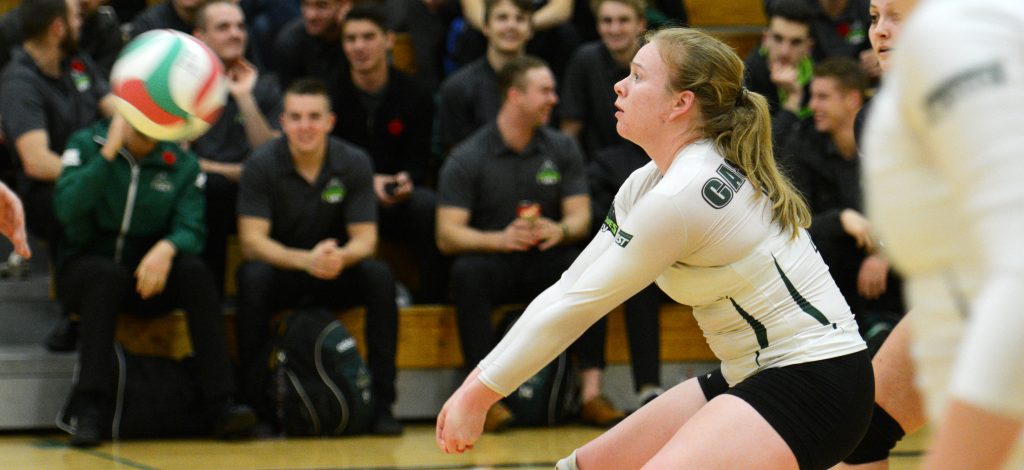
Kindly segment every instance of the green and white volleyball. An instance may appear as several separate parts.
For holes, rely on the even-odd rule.
[[[218,117],[227,99],[226,80],[222,63],[206,45],[190,35],[167,29],[145,32],[126,45],[113,66],[110,80],[118,111],[137,130],[154,139],[169,141],[193,140],[205,133]]]

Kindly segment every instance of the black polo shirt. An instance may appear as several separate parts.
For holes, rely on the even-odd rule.
[[[242,115],[237,103],[229,93],[228,99],[220,116],[210,129],[192,144],[192,149],[199,157],[225,163],[239,163],[245,160],[252,150],[245,129]],[[275,129],[280,129],[279,117],[282,112],[282,97],[275,79],[260,74],[253,90],[253,95],[258,107],[270,126]]]
[[[347,73],[348,64],[343,52],[340,39],[327,42],[308,34],[301,15],[285,25],[278,34],[274,44],[275,70],[279,78],[282,89],[286,89],[296,78],[309,77],[317,78],[328,84],[335,83]]]
[[[19,11],[19,7],[16,6],[0,16],[0,71],[4,68],[11,58],[12,51],[16,46],[20,44],[21,28]]]
[[[145,32],[156,29],[171,29],[189,34],[194,31],[194,25],[189,24],[177,14],[172,5],[172,0],[166,0],[163,2],[149,7],[137,15],[127,27],[127,37],[133,38]]]
[[[433,93],[419,79],[391,68],[388,72],[388,82],[377,97],[375,109],[371,111],[365,102],[366,94],[357,88],[348,74],[332,86],[331,92],[333,107],[339,111],[333,133],[341,138],[367,150],[373,158],[373,166],[377,173],[392,174],[407,170],[417,185],[424,183],[427,165],[431,157],[431,138],[433,129],[434,103]]]
[[[834,238],[847,238],[838,216],[842,210],[848,208],[863,212],[863,194],[860,175],[860,159],[858,155],[848,161],[841,155],[828,134],[819,132],[815,129],[811,120],[805,120],[788,139],[779,163],[791,178],[796,189],[801,192],[813,215],[813,220],[810,232],[815,239]]]
[[[444,80],[441,86],[438,117],[439,137],[442,150],[452,148],[479,128],[495,119],[500,108],[502,100],[499,92],[496,73],[484,57],[466,65]]]
[[[3,118],[3,127],[12,152],[16,153],[14,142],[25,133],[35,130],[45,130],[49,137],[49,149],[58,155],[62,154],[71,134],[101,118],[99,103],[110,91],[107,80],[87,55],[77,55],[61,63],[61,77],[52,78],[43,74],[34,61],[21,47],[15,49],[11,61],[0,76],[0,114]]]
[[[812,34],[814,41],[814,59],[820,61],[830,57],[848,57],[858,61],[860,52],[871,47],[868,35],[868,30],[870,25],[869,0],[848,0],[846,8],[835,18],[828,17],[818,0],[806,0],[817,12],[812,24]]]
[[[588,193],[588,189],[581,152],[573,139],[558,131],[544,127],[539,128],[523,152],[517,153],[506,146],[496,125],[491,123],[474,133],[452,151],[441,170],[439,185],[439,206],[453,206],[471,210],[469,226],[482,231],[502,230],[517,217],[516,207],[521,200],[540,202],[543,216],[555,220],[562,219],[562,203],[564,198]]]
[[[563,118],[578,120],[583,124],[581,139],[586,153],[592,158],[597,150],[623,144],[623,139],[617,134],[614,103],[617,96],[613,88],[615,83],[629,75],[629,68],[621,66],[613,57],[601,41],[595,41],[584,45],[576,52],[570,61],[561,88],[561,114]]]
[[[238,215],[268,219],[271,225],[270,237],[286,246],[309,250],[325,238],[336,238],[340,246],[348,241],[347,225],[357,223],[376,222],[377,206],[372,184],[373,173],[369,157],[365,151],[336,138],[329,137],[325,160],[315,182],[311,185],[295,169],[286,138],[281,137],[257,148],[245,165],[239,184]]]
[[[121,25],[114,10],[110,6],[102,5],[93,14],[83,20],[80,37],[79,46],[81,50],[87,52],[103,72],[104,76],[108,78],[113,65],[124,43],[121,31]]]

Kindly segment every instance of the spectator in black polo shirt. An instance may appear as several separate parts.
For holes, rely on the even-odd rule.
[[[277,73],[282,87],[287,88],[294,79],[304,77],[315,77],[326,83],[334,83],[344,75],[347,64],[340,46],[341,21],[352,5],[352,0],[301,0],[301,18],[296,18],[284,26],[277,36],[274,47],[274,69]]]
[[[446,152],[482,126],[492,121],[498,113],[502,100],[497,83],[497,71],[502,69],[508,62],[525,54],[525,47],[532,34],[531,20],[533,4],[530,0],[486,0],[483,33],[488,38],[486,55],[466,65],[443,81],[441,86],[438,117],[439,139],[442,151]]]
[[[763,95],[767,100],[773,119],[773,132],[779,140],[799,121],[810,116],[811,112],[808,106],[810,82],[814,68],[811,54],[814,42],[811,36],[811,24],[814,11],[802,0],[776,0],[768,17],[768,24],[763,34],[761,47],[750,52],[744,63],[746,72],[744,85],[750,90]]]
[[[561,95],[562,131],[582,142],[586,154],[592,206],[591,234],[601,229],[604,214],[609,211],[613,197],[630,173],[650,161],[643,151],[620,136],[616,130],[614,84],[629,74],[629,65],[640,46],[640,35],[646,27],[645,14],[647,3],[643,0],[597,0],[594,4],[597,30],[601,39],[582,46],[570,60]],[[625,306],[635,390],[640,405],[660,395],[659,309],[664,297],[660,290],[652,284],[627,301]],[[604,322],[594,325],[600,335],[604,336]]]
[[[79,0],[82,19],[81,37],[80,46],[83,51],[88,53],[103,72],[104,76],[108,78],[114,62],[124,44],[121,29],[121,24],[112,8],[104,4],[103,0]]]
[[[224,287],[227,236],[236,231],[237,182],[242,170],[242,164],[254,148],[281,135],[276,128],[281,111],[281,96],[275,80],[267,78],[243,57],[248,42],[244,14],[236,2],[229,0],[211,0],[197,12],[195,36],[209,46],[225,65],[228,79],[229,98],[219,118],[207,132],[192,144],[192,149],[200,158],[200,166],[207,175],[206,188],[206,207],[207,241],[202,255],[213,272],[219,291]]]
[[[869,0],[800,0],[812,9],[812,36],[815,40],[813,55],[814,59],[819,61],[832,57],[846,57],[856,60],[860,60],[863,70],[873,77],[879,77],[879,69],[868,39],[868,29],[870,25]],[[771,16],[778,3],[785,0],[764,0],[766,15]]]
[[[617,134],[614,103],[616,98],[613,86],[616,82],[629,75],[629,66],[635,54],[640,48],[640,35],[646,28],[645,14],[646,0],[597,0],[594,4],[599,40],[582,45],[570,60],[561,88],[561,130],[581,142],[586,155],[591,158],[597,150],[626,142]]]
[[[14,49],[11,61],[0,76],[0,113],[8,147],[13,151],[20,166],[17,177],[18,189],[25,206],[27,226],[31,233],[48,241],[50,253],[57,253],[61,232],[53,211],[53,185],[62,169],[60,156],[71,134],[104,116],[111,116],[114,111],[114,99],[109,93],[109,86],[102,73],[89,57],[77,53],[80,22],[77,0],[36,0],[22,3],[18,9],[24,39],[21,47]],[[65,317],[47,340],[47,347],[57,350],[74,350],[77,337],[76,330]]]
[[[397,310],[394,278],[387,265],[372,258],[377,244],[376,206],[370,157],[363,150],[329,135],[335,120],[324,85],[315,79],[298,80],[286,90],[281,125],[285,136],[260,146],[246,163],[239,185],[239,236],[245,261],[238,271],[238,314],[236,322],[239,358],[244,371],[261,366],[258,354],[270,338],[269,318],[280,309],[315,305],[338,308],[366,305],[366,341],[376,409],[371,431],[378,434],[400,434],[403,428],[391,415],[391,406],[395,399],[395,360],[397,328]],[[256,404],[261,390],[248,383],[249,402]]]
[[[126,37],[133,38],[147,31],[158,29],[171,29],[190,34],[194,30],[196,14],[206,0],[164,0],[163,2],[149,7],[140,13],[129,23],[125,27]]]
[[[367,150],[372,158],[375,173],[373,189],[380,208],[380,233],[383,238],[403,240],[413,248],[418,269],[419,288],[413,296],[418,303],[437,303],[446,301],[446,271],[435,241],[436,196],[424,183],[434,179],[427,174],[431,155],[430,141],[433,128],[433,93],[416,78],[398,71],[388,65],[388,51],[393,47],[394,33],[388,29],[386,13],[382,6],[367,4],[354,7],[343,22],[343,48],[350,65],[349,74],[332,88],[332,100],[335,108],[347,110],[339,115],[334,134]]]
[[[527,302],[553,283],[581,252],[577,242],[588,235],[591,211],[582,156],[573,139],[544,125],[557,101],[554,76],[544,62],[529,55],[509,61],[498,77],[504,101],[496,119],[476,132],[454,149],[442,168],[439,183],[438,244],[443,253],[456,256],[450,275],[465,365],[472,370],[496,343],[490,317],[494,307],[503,303]],[[600,394],[603,365],[604,335],[594,337],[592,329],[580,339],[579,354],[582,372],[583,419],[598,425],[610,425],[624,417]],[[485,430],[498,430],[514,418],[504,405],[495,405],[488,414]]]
[[[855,116],[863,103],[867,77],[855,62],[847,58],[827,60],[818,65],[811,85],[814,119],[805,122],[786,144],[787,159],[781,162],[789,167],[794,184],[803,194],[813,214],[813,222],[809,231],[832,275],[855,315],[862,334],[874,353],[885,336],[905,312],[899,278],[889,270],[888,260],[869,240],[870,223],[863,214],[863,196],[860,177],[860,161],[854,134]]]

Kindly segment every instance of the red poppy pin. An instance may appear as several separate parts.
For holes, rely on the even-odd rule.
[[[394,118],[389,121],[387,125],[387,129],[390,134],[394,136],[401,135],[404,131],[404,124],[399,118]]]
[[[163,161],[168,165],[172,165],[176,162],[176,158],[174,154],[173,153],[169,151],[165,151],[162,156],[163,157]]]
[[[85,67],[83,63],[80,59],[75,59],[70,62],[70,66],[72,70],[76,72],[81,73],[85,72]]]
[[[840,23],[835,28],[837,33],[840,37],[845,38],[849,35],[851,29],[849,23]]]

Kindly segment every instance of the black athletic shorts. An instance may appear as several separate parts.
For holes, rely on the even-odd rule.
[[[838,463],[854,450],[865,433],[870,422],[874,403],[874,381],[870,358],[866,350],[849,355],[818,361],[762,370],[730,388],[718,368],[697,378],[708,401],[721,394],[727,393],[738,397],[751,405],[775,430],[792,449],[801,470],[826,469]]]

